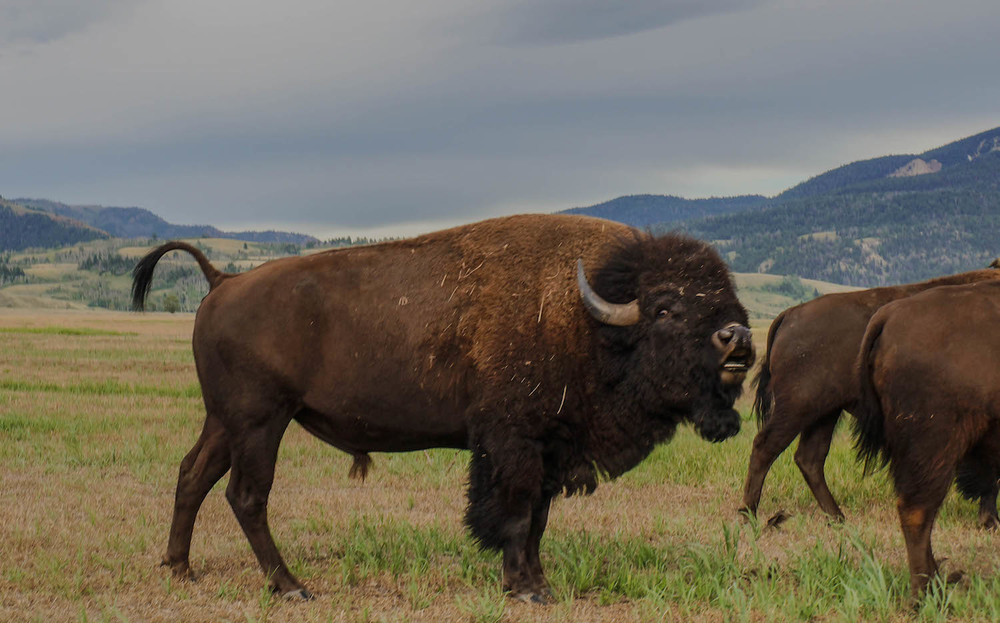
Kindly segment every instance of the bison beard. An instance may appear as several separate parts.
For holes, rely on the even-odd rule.
[[[1000,471],[1000,411],[996,393],[1000,383],[1000,334],[995,330],[1000,321],[1000,283],[994,281],[971,285],[939,287],[886,305],[873,316],[862,341],[857,360],[859,391],[855,436],[859,455],[868,470],[887,461],[898,498],[897,506],[909,564],[911,591],[915,598],[940,569],[931,549],[931,534],[938,511],[955,476],[966,494],[990,492]]]
[[[503,586],[516,598],[543,603],[550,592],[539,560],[539,545],[554,495],[593,492],[600,477],[616,477],[636,465],[686,421],[708,440],[719,441],[737,433],[740,421],[732,406],[753,356],[746,314],[736,298],[725,263],[706,244],[678,235],[653,237],[607,221],[583,217],[535,215],[495,219],[408,240],[273,261],[238,276],[218,272],[198,249],[182,243],[167,243],[149,253],[134,270],[133,303],[141,310],[157,260],[170,250],[181,249],[195,256],[211,287],[197,314],[193,344],[207,415],[202,435],[181,464],[165,564],[181,575],[190,574],[189,551],[195,518],[206,493],[231,468],[227,497],[273,590],[292,596],[310,596],[281,559],[267,525],[266,510],[280,437],[291,421],[354,457],[352,472],[363,477],[372,451],[408,451],[433,447],[466,448],[471,454],[466,524],[482,546],[503,551]]]

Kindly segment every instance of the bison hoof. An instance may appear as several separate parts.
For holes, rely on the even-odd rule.
[[[309,591],[303,588],[286,592],[281,596],[288,601],[310,601],[314,599],[314,595]]]
[[[524,603],[540,605],[548,605],[551,601],[551,596],[543,593],[535,592],[520,592],[518,593],[511,593],[510,596],[513,599]]]
[[[784,510],[779,510],[768,519],[765,526],[770,529],[780,529],[781,525],[785,523],[792,515]]]
[[[1000,520],[995,516],[987,516],[980,519],[980,528],[987,531],[996,532],[1000,527]]]
[[[193,582],[197,580],[196,574],[191,570],[188,562],[172,562],[166,559],[163,559],[160,564],[161,567],[169,567],[173,576],[177,578]]]

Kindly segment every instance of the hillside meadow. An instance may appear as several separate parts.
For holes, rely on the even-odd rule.
[[[282,444],[270,506],[271,527],[292,570],[318,596],[313,602],[291,603],[271,595],[224,497],[225,477],[210,494],[201,511],[191,551],[197,582],[178,581],[159,565],[169,525],[177,466],[199,434],[203,416],[190,346],[193,315],[0,308],[0,621],[553,621],[1000,621],[999,536],[976,529],[976,508],[950,493],[935,532],[935,546],[948,571],[963,569],[967,576],[957,585],[934,584],[922,602],[909,602],[905,558],[890,486],[884,472],[865,479],[854,460],[846,425],[839,428],[828,463],[828,479],[849,518],[844,525],[831,525],[816,506],[787,451],[768,477],[761,509],[765,522],[743,522],[736,515],[754,426],[743,399],[744,428],[735,439],[712,446],[685,429],[633,471],[589,496],[555,500],[541,556],[557,600],[543,608],[507,601],[499,590],[500,556],[479,551],[461,526],[467,453],[441,450],[373,455],[375,466],[365,483],[347,479],[350,458],[291,425]],[[765,519],[782,509],[791,515],[780,527],[768,527]],[[754,323],[758,344],[763,343],[767,321]]]

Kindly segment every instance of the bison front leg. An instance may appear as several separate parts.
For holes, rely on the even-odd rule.
[[[540,560],[540,541],[547,521],[550,499],[536,501],[525,516],[519,512],[508,517],[504,529],[506,541],[503,547],[503,572],[504,590],[508,592],[512,598],[531,603],[547,604],[553,596],[544,574]]]
[[[776,408],[774,412],[754,438],[744,488],[742,504],[738,512],[756,516],[765,479],[773,463],[801,431],[799,417],[787,416]]]
[[[1000,481],[994,480],[988,492],[980,499],[979,512],[979,526],[985,530],[996,531],[1000,528],[1000,517],[997,510],[997,499],[1000,492]]]
[[[480,446],[474,448],[470,471],[469,502],[466,515],[466,522],[474,538],[485,548],[502,551],[503,558],[503,588],[512,598],[533,603],[548,603],[551,593],[540,563],[539,546],[547,521],[550,498],[542,495],[542,460],[535,452],[491,452]],[[502,459],[503,464],[495,466]]]
[[[844,515],[831,492],[826,481],[824,468],[837,422],[840,416],[840,411],[827,415],[815,423],[809,426],[801,433],[798,447],[795,453],[795,462],[822,510],[837,521],[844,521]]]
[[[544,574],[540,559],[540,542],[547,523],[551,498],[543,497],[532,510],[532,522],[529,534],[527,556],[535,584],[539,587],[538,594],[544,599],[552,597],[552,593]]]

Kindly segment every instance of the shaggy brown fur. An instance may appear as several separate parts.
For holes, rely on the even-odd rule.
[[[934,287],[1000,279],[1000,270],[979,270],[913,284],[826,295],[784,311],[773,321],[767,339],[767,351],[754,383],[757,388],[754,407],[760,429],[754,440],[740,511],[756,514],[765,478],[773,462],[798,435],[799,439],[795,462],[822,510],[837,519],[843,519],[843,514],[827,485],[824,468],[834,430],[843,410],[853,412],[858,393],[854,364],[860,342],[871,315],[887,303]],[[980,499],[980,522],[988,528],[998,523],[996,504],[997,492],[996,479],[985,478],[970,465],[961,490],[971,499]]]
[[[225,276],[205,270],[213,287],[200,306],[194,330],[194,352],[207,412],[203,435],[182,463],[166,561],[177,573],[187,573],[191,531],[204,494],[231,467],[227,496],[266,575],[281,593],[309,595],[283,563],[268,530],[265,512],[278,444],[292,419],[318,437],[354,456],[353,474],[365,475],[369,452],[448,447],[472,449],[467,524],[480,544],[503,551],[505,585],[517,598],[543,600],[548,589],[537,554],[551,498],[559,492],[593,491],[601,471],[613,477],[631,468],[686,420],[710,440],[722,440],[739,430],[739,417],[731,407],[741,388],[721,371],[723,366],[749,364],[753,359],[745,311],[737,300],[724,262],[705,244],[675,234],[656,238],[611,222],[583,217],[534,215],[489,220],[408,240],[276,260],[243,274]],[[575,278],[576,258],[583,258],[593,289],[612,304],[637,299],[642,316],[635,326],[602,326],[583,309]],[[134,302],[140,308],[157,260],[169,249],[182,248],[206,264],[198,250],[170,243],[151,252],[135,269]]]
[[[984,469],[995,477],[1000,471],[1000,337],[1000,282],[993,281],[970,285],[941,287],[886,305],[874,315],[866,330],[857,360],[859,396],[856,412],[855,434],[859,455],[869,469],[877,463],[888,461],[898,499],[898,508],[910,567],[912,592],[916,596],[939,569],[931,550],[931,532],[938,511],[961,461],[972,455],[976,464],[986,463]]]

